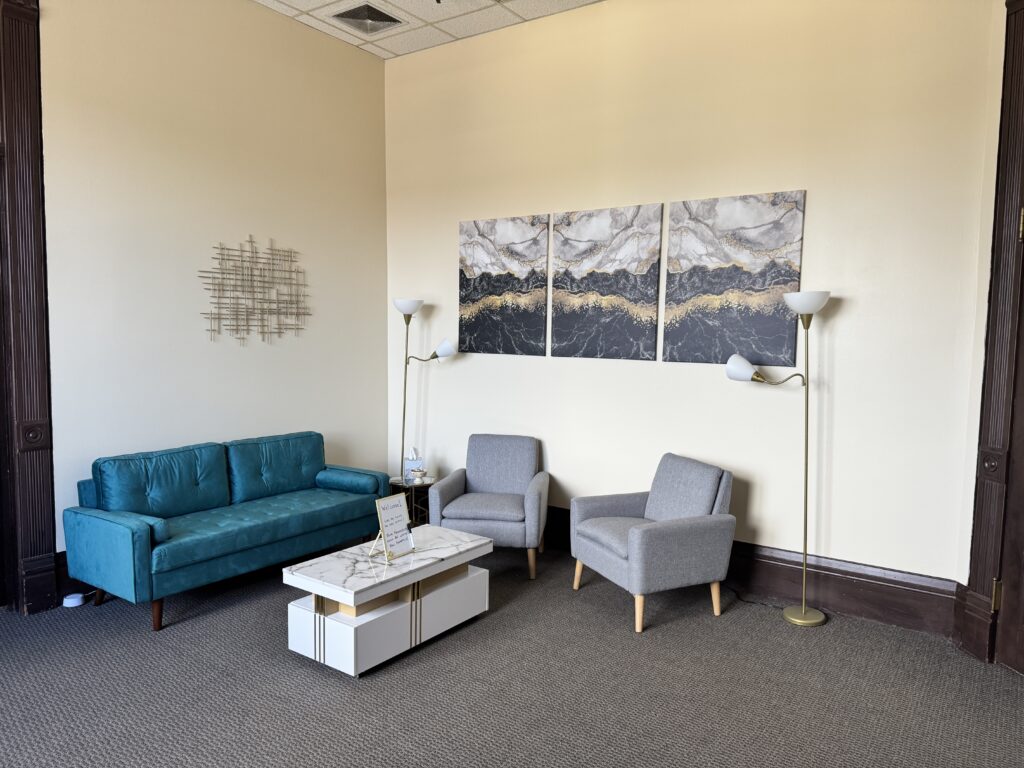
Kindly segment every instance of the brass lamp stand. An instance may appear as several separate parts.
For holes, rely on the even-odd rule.
[[[409,364],[411,360],[426,362],[452,356],[457,352],[447,339],[443,338],[429,358],[422,358],[409,355],[409,328],[412,317],[420,308],[423,304],[423,300],[417,299],[395,299],[393,303],[397,310],[402,313],[405,325],[405,334],[404,355],[402,421],[401,430],[399,471],[398,476],[403,484],[405,482],[404,461],[404,450],[406,430],[408,376]]]
[[[827,620],[823,611],[807,606],[808,511],[809,503],[808,483],[809,477],[809,330],[814,314],[822,309],[830,297],[829,291],[805,291],[783,294],[788,306],[797,313],[804,331],[804,374],[795,373],[783,379],[771,380],[764,376],[748,361],[740,355],[732,355],[726,365],[726,374],[731,380],[750,381],[772,385],[780,385],[795,378],[799,379],[804,390],[804,429],[803,510],[802,591],[801,604],[784,607],[783,614],[785,620],[794,625],[810,627],[819,626]]]

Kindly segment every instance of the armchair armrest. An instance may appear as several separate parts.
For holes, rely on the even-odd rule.
[[[154,529],[147,516],[128,512],[115,512],[83,507],[73,507],[64,510],[63,517],[69,576],[135,603],[151,601],[151,558]]]
[[[442,510],[455,499],[465,494],[466,484],[466,469],[457,469],[446,477],[432,485],[428,490],[429,513],[429,521],[431,525],[440,526],[441,522]]]
[[[599,517],[632,517],[643,518],[649,494],[648,492],[633,493],[571,498],[570,504],[570,539],[572,551],[576,552],[576,529],[578,525],[589,519]]]
[[[316,475],[316,487],[362,494],[371,494],[379,498],[387,496],[390,490],[390,478],[386,473],[371,470],[330,464]]]
[[[727,574],[736,522],[732,515],[717,514],[655,522],[629,529],[628,554],[631,590],[635,594],[642,594],[723,580]]]
[[[526,548],[537,548],[543,536],[546,524],[550,478],[549,472],[541,471],[534,476],[528,486],[524,496],[526,535]]]

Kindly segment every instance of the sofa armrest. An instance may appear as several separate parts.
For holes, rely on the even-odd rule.
[[[146,516],[128,512],[114,512],[82,507],[64,509],[63,516],[69,575],[73,578],[135,603],[151,601],[151,561],[153,529]]]
[[[390,494],[390,477],[385,473],[367,469],[328,464],[316,477],[316,487],[347,491],[354,493],[372,494],[380,499]]]
[[[548,472],[542,470],[534,476],[528,486],[524,498],[526,533],[526,548],[537,548],[543,536],[546,525],[550,476]]]
[[[431,486],[428,491],[429,509],[429,521],[431,525],[441,526],[442,511],[445,507],[457,498],[465,494],[466,484],[466,469],[458,469]]]
[[[643,594],[724,580],[728,570],[736,522],[732,515],[718,514],[654,522],[630,529],[628,540],[628,555],[631,591],[635,594]]]

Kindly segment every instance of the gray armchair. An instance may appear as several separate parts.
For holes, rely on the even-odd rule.
[[[635,632],[642,632],[645,594],[710,582],[714,615],[720,615],[720,583],[727,574],[735,528],[735,518],[729,514],[732,474],[720,468],[671,454],[665,454],[661,460],[649,492],[573,498],[570,513],[572,554],[577,559],[573,588],[579,590],[584,564],[635,596]]]
[[[522,436],[478,434],[469,438],[466,468],[456,470],[429,489],[429,524],[489,537],[499,546],[527,548],[529,575],[531,580],[536,578],[536,553],[543,550],[543,536],[546,523],[549,474],[539,470],[539,442],[535,438]]]

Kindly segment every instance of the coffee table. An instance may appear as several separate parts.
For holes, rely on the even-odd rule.
[[[288,609],[288,645],[289,649],[354,677],[489,609],[489,572],[468,562],[493,551],[492,539],[426,524],[412,529],[415,552],[388,562],[383,554],[370,555],[372,541],[283,569],[283,582],[311,593],[291,603]]]

